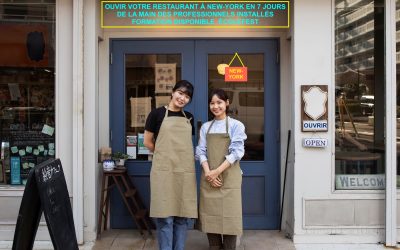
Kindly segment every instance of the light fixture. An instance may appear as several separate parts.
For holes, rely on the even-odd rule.
[[[225,75],[225,68],[228,67],[229,67],[229,65],[224,63],[220,63],[222,64],[218,64],[217,69],[219,74],[224,75]]]

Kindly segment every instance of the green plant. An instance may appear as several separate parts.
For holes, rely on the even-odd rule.
[[[130,156],[130,155],[117,151],[118,152],[114,152],[112,155],[112,159],[115,161],[120,160],[120,159],[127,160]]]

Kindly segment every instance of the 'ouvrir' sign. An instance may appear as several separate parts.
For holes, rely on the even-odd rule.
[[[327,103],[328,99],[328,90],[327,85],[302,85],[301,88],[302,99],[301,108],[302,132],[311,132],[328,131],[328,107]]]

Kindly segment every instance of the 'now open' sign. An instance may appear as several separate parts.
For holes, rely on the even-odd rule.
[[[247,82],[247,67],[226,67],[225,70],[225,81],[228,82]]]

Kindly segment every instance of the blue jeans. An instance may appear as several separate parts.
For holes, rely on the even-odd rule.
[[[157,226],[157,235],[159,247],[160,250],[184,250],[184,246],[186,238],[188,226],[190,219],[181,217],[169,217],[165,218],[155,218]]]

